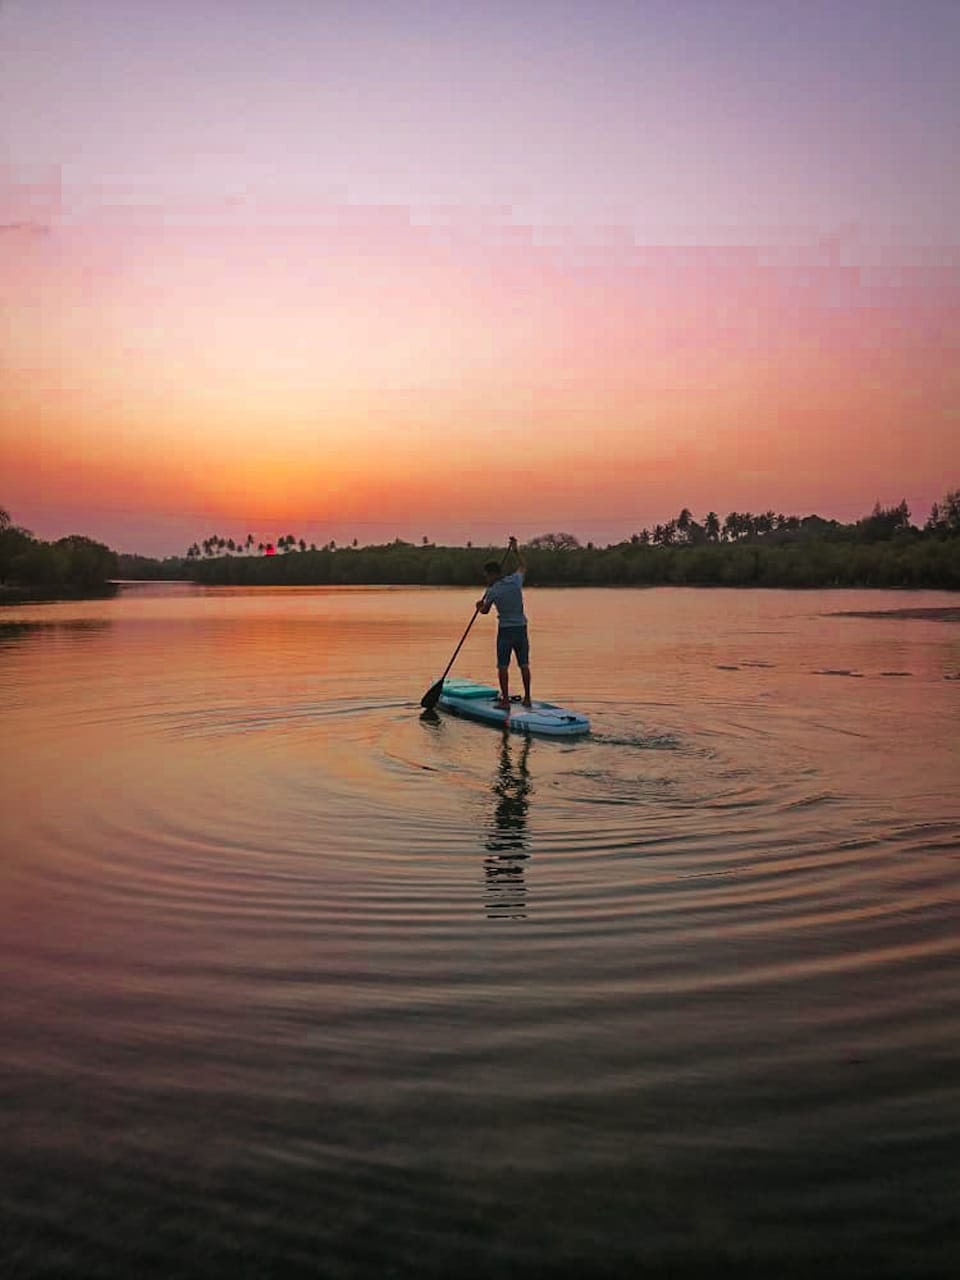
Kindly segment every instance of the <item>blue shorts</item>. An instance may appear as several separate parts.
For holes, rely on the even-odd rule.
[[[516,653],[518,663],[521,667],[529,665],[529,648],[528,631],[526,626],[499,627],[497,634],[497,665],[499,669],[509,666],[511,653]]]

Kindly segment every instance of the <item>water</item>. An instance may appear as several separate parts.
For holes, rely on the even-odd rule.
[[[956,1259],[960,1148],[960,786],[960,626],[946,619],[833,617],[843,611],[956,604],[938,593],[530,590],[535,693],[589,713],[595,733],[585,741],[527,740],[449,717],[422,717],[417,701],[445,664],[473,608],[470,593],[441,590],[221,590],[125,588],[115,600],[12,608],[0,613],[2,768],[0,1271],[5,1277],[680,1275],[946,1275]],[[458,674],[490,679],[494,623],[481,618],[456,665]]]

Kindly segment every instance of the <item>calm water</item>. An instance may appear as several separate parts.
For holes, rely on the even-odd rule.
[[[827,616],[835,611],[957,604],[940,593],[530,590],[535,693],[589,713],[596,732],[584,742],[523,741],[465,721],[422,718],[417,700],[445,664],[473,608],[470,591],[372,589],[220,591],[128,588],[112,601],[23,607],[0,612],[3,830],[0,905],[0,1273],[6,1276],[490,1276],[747,1274],[948,1275],[957,1259],[960,1144],[960,679],[960,625],[948,621]],[[455,672],[490,679],[494,622],[480,620]]]

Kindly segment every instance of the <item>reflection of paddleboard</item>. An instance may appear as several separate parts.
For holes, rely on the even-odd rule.
[[[510,729],[516,732],[561,736],[583,735],[591,730],[587,717],[550,703],[534,700],[531,708],[524,707],[519,699],[512,701],[509,714],[495,705],[498,695],[496,688],[463,679],[445,680],[439,700],[440,707],[453,714]]]

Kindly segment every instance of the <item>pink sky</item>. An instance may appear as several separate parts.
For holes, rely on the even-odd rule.
[[[116,2],[82,7],[39,0],[0,11],[0,36],[15,68],[3,127],[6,161],[0,195],[0,294],[5,322],[0,384],[0,504],[43,537],[83,531],[124,549],[174,553],[209,532],[270,539],[289,531],[316,541],[403,537],[476,542],[563,528],[605,542],[677,513],[767,509],[852,518],[905,496],[919,521],[945,489],[960,484],[960,214],[955,163],[959,97],[942,42],[960,30],[949,6],[885,4],[866,51],[848,13],[815,4],[796,9],[794,28],[732,2],[723,29],[709,29],[717,5],[565,6],[559,34],[542,5],[453,7],[433,26],[426,5],[369,6],[239,5],[250,21],[224,23],[219,3],[142,5],[143,22],[119,24]],[[861,48],[853,73],[842,55]]]

